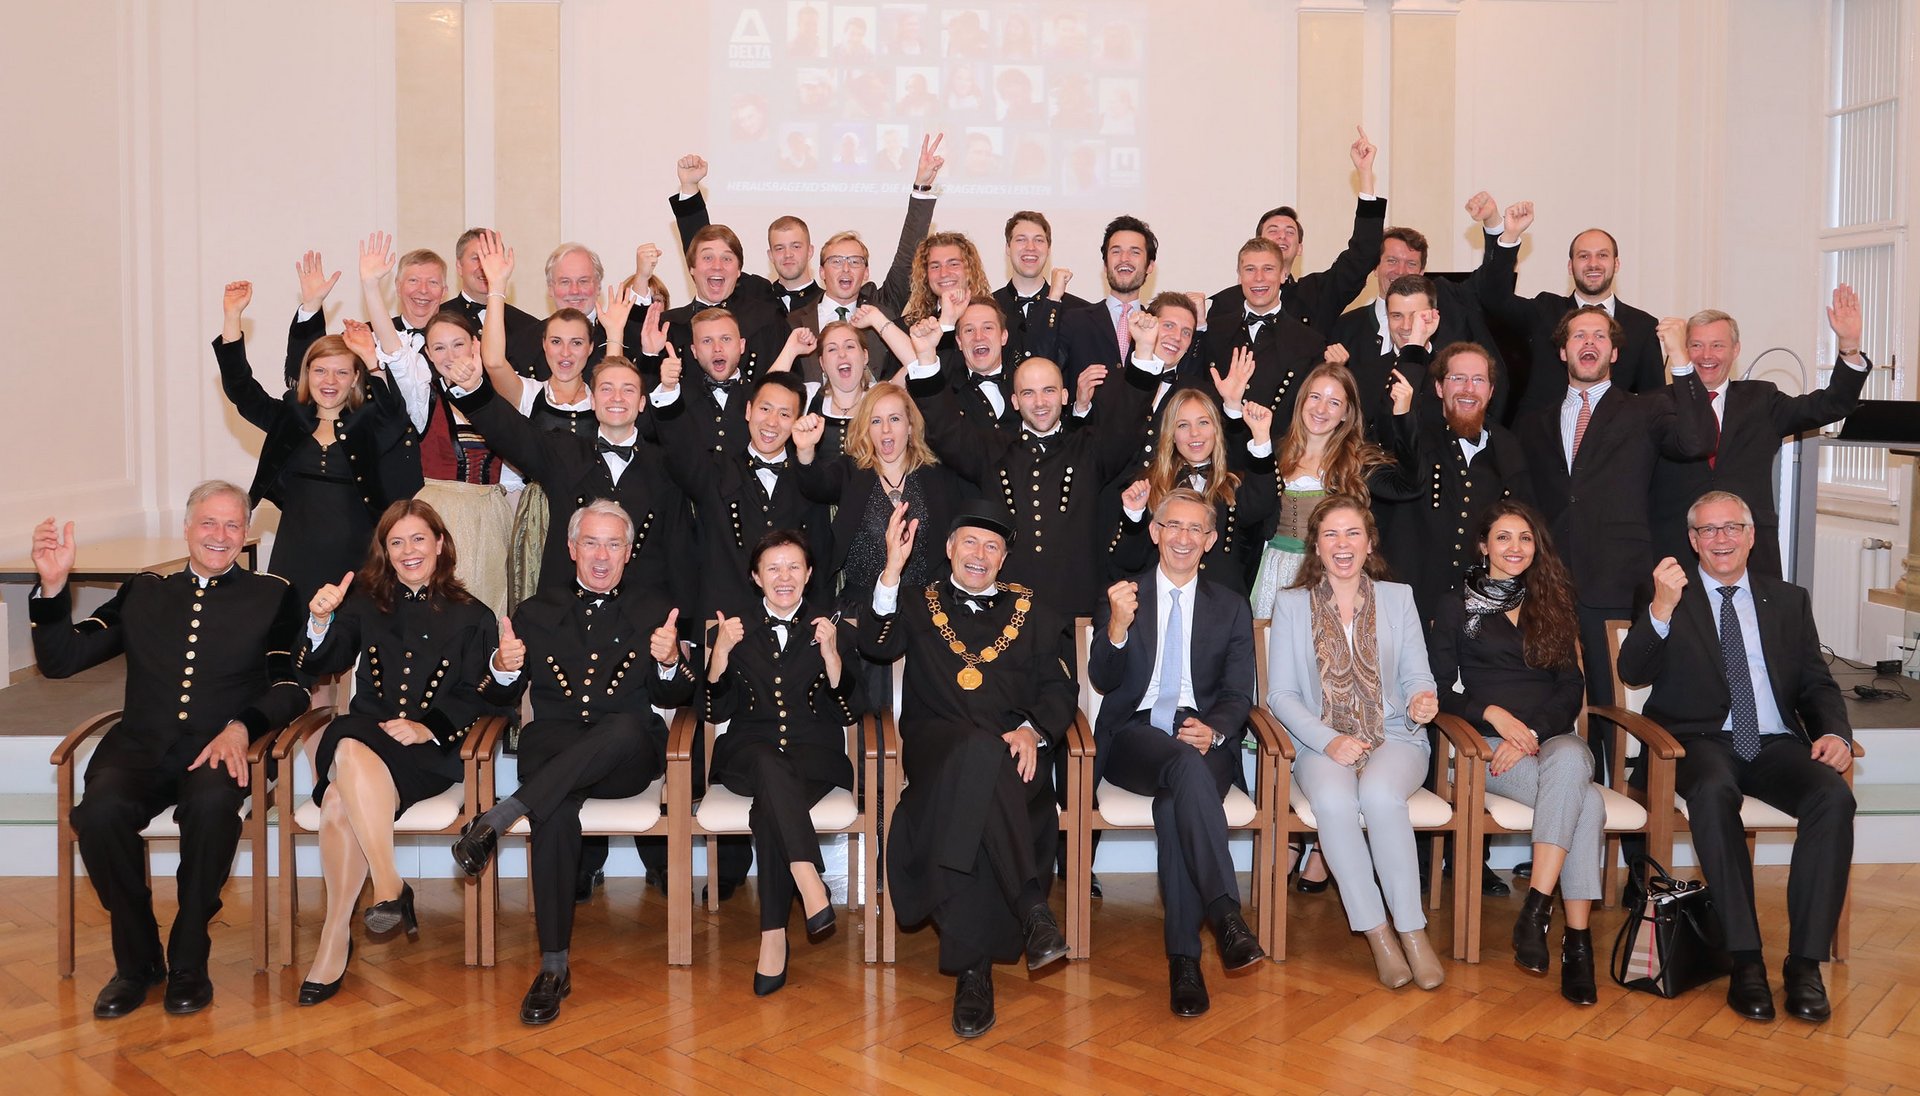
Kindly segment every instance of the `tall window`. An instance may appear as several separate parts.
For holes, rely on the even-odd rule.
[[[1824,287],[1828,295],[1836,284],[1850,284],[1859,293],[1866,326],[1861,341],[1882,368],[1901,344],[1904,333],[1901,303],[1906,299],[1903,277],[1906,213],[1900,194],[1905,75],[1901,43],[1902,0],[1831,0],[1826,113],[1826,196],[1821,243]],[[1845,494],[1891,499],[1886,454],[1882,450],[1831,448],[1824,451],[1820,479]],[[1904,363],[1899,376],[1877,367],[1865,388],[1866,398],[1903,397],[1912,368]],[[1819,360],[1830,365],[1835,351],[1822,314],[1818,326],[1823,342]]]

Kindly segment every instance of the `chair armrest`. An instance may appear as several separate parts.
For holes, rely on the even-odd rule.
[[[1645,716],[1617,706],[1589,706],[1587,712],[1589,719],[1598,718],[1616,727],[1642,743],[1643,749],[1653,758],[1663,761],[1673,761],[1685,756],[1685,750],[1666,729]]]
[[[122,710],[111,710],[99,713],[84,720],[57,745],[50,756],[50,765],[63,766],[70,764],[72,756],[81,744],[89,737],[107,729],[121,718]]]
[[[1857,759],[1865,756],[1865,751],[1863,746],[1856,740],[1850,743],[1852,756]]]
[[[498,745],[499,740],[507,725],[507,717],[502,715],[486,715],[477,720],[475,727],[461,743],[459,754],[464,765],[471,765],[477,762],[484,756],[489,756]]]
[[[1070,758],[1078,759],[1091,757],[1095,751],[1094,740],[1090,726],[1083,710],[1076,708],[1073,720],[1067,729],[1067,744]]]
[[[684,706],[676,710],[670,729],[667,751],[667,762],[670,767],[691,763],[694,735],[699,732],[702,723],[696,718],[692,706]]]
[[[900,743],[896,720],[891,710],[884,710],[876,716],[870,716],[878,725],[879,731],[878,736],[881,746],[882,757],[889,761],[897,761],[900,754]]]
[[[1449,742],[1460,757],[1482,762],[1490,756],[1485,738],[1469,724],[1458,716],[1441,712],[1432,723]]]
[[[864,760],[874,761],[882,756],[883,747],[880,741],[879,721],[870,714],[859,717],[861,728],[861,752]],[[886,756],[893,756],[890,751]]]
[[[1270,741],[1283,760],[1290,765],[1296,758],[1297,748],[1281,722],[1263,705],[1257,705],[1250,710],[1249,723],[1261,745],[1264,753]]]
[[[277,735],[268,736],[260,741],[271,744],[271,756],[276,761],[284,761],[290,757],[306,738],[330,725],[336,713],[328,708],[310,710],[302,714]],[[260,743],[255,743],[255,748],[259,747]]]

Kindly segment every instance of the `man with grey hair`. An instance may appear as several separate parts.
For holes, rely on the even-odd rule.
[[[581,242],[560,243],[550,254],[544,268],[548,294],[557,310],[574,308],[588,318],[593,347],[588,360],[588,371],[606,355],[608,338],[598,311],[606,269],[599,255]],[[542,345],[545,323],[539,322],[524,328],[517,339],[509,332],[508,357],[513,368],[523,376],[543,380],[549,375]],[[634,309],[623,330],[623,346],[639,347],[644,309]],[[635,284],[643,294],[646,285],[643,278]]]
[[[530,1026],[552,1022],[571,987],[568,957],[581,846],[580,809],[588,798],[619,799],[638,795],[666,771],[667,726],[652,709],[678,707],[694,697],[694,678],[682,658],[675,628],[678,613],[661,594],[622,584],[636,529],[630,516],[616,503],[597,498],[574,513],[568,524],[568,543],[576,574],[570,588],[546,588],[502,622],[500,642],[480,691],[487,702],[512,708],[531,685],[534,718],[522,729],[518,757],[521,786],[466,826],[452,848],[456,861],[469,876],[479,876],[493,855],[499,835],[524,816],[531,821],[530,864],[542,968],[522,1002],[521,1020]]]
[[[300,642],[303,607],[286,580],[238,567],[237,557],[246,545],[250,503],[245,491],[229,483],[209,480],[189,494],[184,530],[188,563],[178,574],[138,574],[85,620],[73,623],[68,582],[78,553],[73,523],[44,519],[32,534],[32,558],[39,581],[28,603],[38,669],[48,678],[66,678],[123,653],[127,656],[124,713],[102,739],[87,768],[83,798],[69,815],[90,880],[110,917],[116,973],[94,1002],[95,1018],[118,1018],[144,1005],[151,986],[166,982],[165,1008],[176,1015],[197,1012],[211,1002],[208,925],[218,910],[241,832],[241,806],[250,793],[248,750],[306,710],[309,696],[295,680],[292,657]],[[179,827],[178,911],[163,954],[152,902],[142,830],[170,806]]]

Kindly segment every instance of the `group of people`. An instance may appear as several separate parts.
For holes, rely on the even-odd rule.
[[[1432,772],[1429,723],[1448,711],[1486,736],[1489,790],[1535,807],[1529,886],[1512,931],[1515,962],[1546,973],[1554,893],[1562,902],[1561,993],[1580,1005],[1597,1000],[1589,911],[1601,888],[1604,811],[1582,705],[1613,700],[1606,621],[1631,620],[1617,670],[1686,748],[1676,777],[1735,962],[1728,1003],[1750,1018],[1773,1016],[1738,808],[1749,793],[1801,818],[1789,893],[1788,1012],[1814,1022],[1851,854],[1850,731],[1801,590],[1781,581],[1770,471],[1780,438],[1847,415],[1866,377],[1858,300],[1840,286],[1828,311],[1839,354],[1826,387],[1798,397],[1738,376],[1738,323],[1718,310],[1661,321],[1616,299],[1619,243],[1596,227],[1569,244],[1570,293],[1516,294],[1513,266],[1533,208],[1476,194],[1466,209],[1486,232],[1483,262],[1463,281],[1428,276],[1426,236],[1387,222],[1365,133],[1350,148],[1360,187],[1348,245],[1326,271],[1295,274],[1305,221],[1287,205],[1263,213],[1221,291],[1147,294],[1159,241],[1143,219],[1114,217],[1100,241],[1104,296],[1072,296],[1042,212],[1016,211],[1004,225],[1008,283],[993,289],[975,241],[933,227],[940,141],[923,141],[898,246],[877,283],[865,241],[784,215],[766,228],[771,278],[748,272],[740,236],[708,217],[700,156],[679,159],[675,212],[693,297],[674,307],[650,242],[616,285],[589,247],[563,243],[544,263],[553,312],[541,320],[506,302],[515,252],[484,228],[461,235],[452,262],[369,235],[357,263],[368,319],[327,334],[324,301],[339,275],[304,255],[280,397],[254,379],[241,326],[251,284],[228,283],[215,355],[227,397],[266,437],[251,489],[211,481],[188,500],[186,571],[134,579],[85,621],[71,622],[72,525],[35,530],[34,649],[49,677],[129,653],[126,715],[95,756],[73,822],[94,884],[113,919],[116,969],[94,1012],[123,1016],[165,977],[170,1012],[207,1003],[207,930],[237,837],[246,745],[301,712],[314,682],[357,665],[353,700],[313,748],[328,910],[300,1003],[332,997],[348,969],[358,897],[370,878],[369,936],[417,931],[412,891],[393,865],[393,819],[460,780],[458,745],[480,717],[532,701],[517,747],[521,785],[468,823],[452,853],[478,875],[511,825],[527,818],[541,959],[521,1019],[551,1022],[569,991],[573,905],[591,897],[606,848],[580,836],[583,801],[637,795],[666,770],[666,727],[652,709],[691,705],[719,724],[710,779],[752,799],[751,840],[721,846],[721,898],[758,862],[762,930],[754,992],[784,985],[794,902],[815,940],[836,924],[809,807],[854,780],[845,735],[862,713],[894,707],[893,660],[906,659],[898,712],[905,789],[884,841],[889,896],[905,922],[938,926],[941,969],[955,975],[954,1030],[974,1037],[994,1024],[992,965],[1021,957],[1035,970],[1068,954],[1047,902],[1056,864],[1066,742],[1083,672],[1104,698],[1094,730],[1099,777],[1153,800],[1173,1013],[1204,1013],[1203,927],[1230,971],[1265,955],[1241,913],[1221,796],[1240,783],[1250,709],[1264,703],[1300,747],[1294,769],[1347,916],[1387,985],[1441,986],[1446,968],[1428,941],[1408,798]],[[137,831],[177,802],[183,837],[180,914],[161,951]],[[267,499],[282,511],[268,576],[235,568],[252,506]],[[1266,695],[1257,686],[1254,620],[1268,619]],[[1093,619],[1086,666],[1076,664],[1074,619]],[[1459,880],[1479,871],[1480,850],[1455,850]],[[649,844],[648,877],[664,890],[664,849]]]

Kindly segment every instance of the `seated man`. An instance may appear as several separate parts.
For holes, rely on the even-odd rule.
[[[1030,971],[1067,957],[1068,947],[1046,903],[1059,826],[1047,753],[1062,744],[1076,710],[1076,688],[1068,672],[1074,656],[1068,622],[1040,603],[1032,589],[996,581],[1012,534],[1004,518],[965,514],[956,518],[945,543],[952,574],[918,589],[900,590],[918,526],[901,503],[886,530],[886,561],[861,628],[861,650],[879,662],[907,655],[900,721],[903,771],[909,783],[887,826],[887,878],[895,911],[907,925],[933,919],[940,932],[940,968],[957,974],[952,1029],[963,1038],[981,1035],[994,1025],[992,964],[1025,953]]]
[[[166,981],[165,1010],[176,1015],[197,1012],[211,1003],[208,925],[218,910],[241,832],[240,808],[248,793],[247,748],[305,711],[309,697],[293,676],[293,652],[301,642],[301,604],[286,580],[237,567],[236,557],[246,543],[250,505],[247,494],[228,482],[210,481],[193,488],[186,506],[187,567],[174,575],[138,574],[90,616],[74,625],[67,582],[77,554],[72,522],[61,531],[50,517],[33,532],[32,558],[40,581],[28,606],[38,669],[48,678],[66,678],[123,653],[127,655],[124,715],[92,754],[81,801],[69,815],[87,872],[111,921],[116,973],[94,1001],[95,1018],[118,1018],[144,1005],[150,987]],[[152,903],[142,829],[170,806],[179,825],[178,909],[164,956]]]
[[[650,708],[682,706],[694,696],[694,678],[681,659],[676,636],[677,610],[646,588],[621,589],[635,533],[632,519],[617,503],[597,499],[572,514],[567,535],[577,581],[571,590],[544,589],[501,624],[501,644],[491,660],[492,677],[480,688],[484,700],[507,708],[516,704],[532,678],[534,719],[522,728],[518,756],[521,786],[467,825],[453,846],[454,859],[469,876],[479,876],[493,854],[499,835],[523,816],[532,822],[530,863],[542,968],[522,1002],[521,1021],[532,1026],[552,1022],[571,987],[568,957],[581,846],[580,809],[587,798],[621,799],[639,794],[666,771],[667,726]]]
[[[1216,537],[1214,507],[1190,487],[1171,490],[1158,505],[1149,532],[1158,549],[1159,567],[1113,585],[1095,616],[1087,676],[1105,696],[1095,730],[1095,785],[1103,776],[1118,788],[1152,797],[1173,1013],[1189,1018],[1206,1012],[1210,1004],[1199,966],[1201,920],[1212,923],[1223,966],[1230,971],[1252,966],[1265,953],[1241,915],[1222,798],[1230,787],[1244,782],[1240,747],[1256,687],[1252,624],[1248,600],[1199,575],[1200,562]]]
[[[1619,654],[1619,676],[1628,686],[1652,685],[1644,713],[1672,732],[1686,752],[1676,765],[1676,791],[1687,801],[1693,846],[1716,905],[1733,965],[1727,1001],[1736,1014],[1767,1021],[1775,1016],[1754,905],[1752,865],[1740,819],[1742,796],[1751,795],[1798,819],[1788,884],[1789,944],[1783,972],[1788,1013],[1818,1023],[1831,1015],[1819,967],[1828,957],[1846,895],[1853,846],[1855,799],[1841,775],[1852,765],[1851,732],[1842,698],[1826,666],[1806,590],[1748,569],[1756,531],[1748,504],[1726,491],[1702,495],[1688,511],[1689,538],[1700,562],[1697,572],[1666,556],[1654,571],[1650,597],[1644,588]]]

